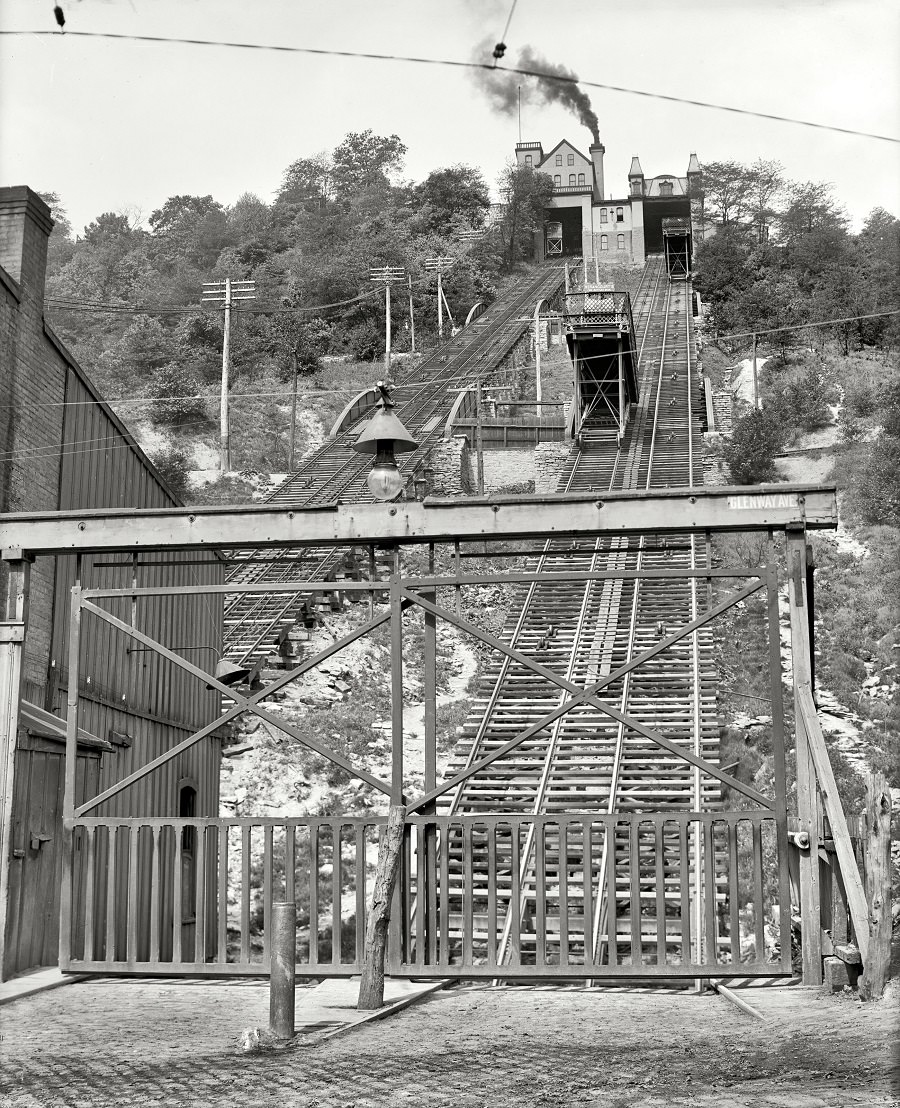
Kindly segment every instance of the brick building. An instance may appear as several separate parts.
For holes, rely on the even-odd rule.
[[[605,147],[599,143],[591,144],[586,155],[564,139],[546,154],[540,142],[519,142],[515,149],[517,165],[547,174],[553,179],[553,196],[545,212],[543,253],[594,258],[604,261],[643,264],[647,255],[663,252],[662,220],[681,217],[690,221],[695,242],[700,239],[698,200],[703,172],[696,154],[691,154],[685,176],[666,173],[647,178],[638,157],[633,156],[627,177],[627,191],[607,191],[604,169]]]
[[[43,314],[48,239],[53,223],[47,204],[27,186],[0,188],[0,513],[19,513],[110,507],[168,507],[179,503],[129,432],[49,326]],[[27,625],[22,666],[21,708],[16,734],[0,734],[0,969],[4,976],[56,961],[62,838],[62,809],[70,589],[76,576],[75,558],[38,558],[30,570]],[[213,719],[219,711],[219,697],[160,657],[134,653],[131,640],[118,632],[91,627],[83,638],[79,690],[79,790],[88,799]],[[126,815],[217,814],[219,739],[208,739],[178,757],[152,785],[132,787],[97,810],[97,814]],[[184,601],[178,606],[138,607],[138,626],[160,641],[210,653],[188,655],[213,667],[221,649],[221,611],[213,606]],[[211,555],[208,565],[185,564],[183,555],[171,555],[146,571],[128,558],[83,561],[81,579],[85,586],[120,588],[129,581],[178,585],[220,582],[221,564]],[[0,583],[6,591],[7,563],[0,561]]]

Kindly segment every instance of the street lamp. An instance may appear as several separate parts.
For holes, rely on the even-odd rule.
[[[375,455],[375,461],[366,479],[370,493],[378,500],[385,501],[393,499],[402,491],[405,483],[396,461],[395,453],[415,451],[419,444],[414,440],[393,411],[394,405],[384,382],[378,381],[376,387],[381,395],[381,403],[353,445],[354,450],[361,453]]]

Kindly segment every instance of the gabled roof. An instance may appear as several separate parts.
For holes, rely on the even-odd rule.
[[[584,159],[587,162],[591,164],[592,160],[589,156],[585,155],[569,141],[564,139],[559,142],[556,146],[545,155],[543,160],[539,165],[543,165],[562,147],[567,147]]]

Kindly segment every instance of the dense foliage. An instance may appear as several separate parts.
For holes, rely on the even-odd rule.
[[[384,298],[370,279],[370,266],[400,266],[409,274],[410,284],[394,288],[392,311],[395,350],[409,349],[411,299],[419,349],[436,341],[435,275],[426,271],[425,260],[438,254],[455,259],[443,280],[444,294],[458,324],[475,301],[492,299],[498,281],[528,254],[551,184],[543,175],[508,167],[498,183],[506,204],[493,215],[488,187],[478,170],[465,164],[439,168],[417,183],[400,179],[406,147],[397,135],[380,136],[367,131],[349,134],[332,152],[299,158],[287,167],[271,204],[247,192],[228,208],[211,196],[172,195],[143,222],[133,212],[103,212],[76,238],[57,195],[46,194],[58,222],[51,238],[47,288],[53,324],[108,397],[157,397],[141,415],[170,428],[196,427],[213,413],[210,404],[192,397],[215,397],[220,375],[222,336],[221,312],[199,305],[203,283],[229,278],[254,281],[256,298],[235,312],[232,336],[233,384],[237,390],[253,382],[282,383],[315,370],[324,354],[371,360],[384,350]]]

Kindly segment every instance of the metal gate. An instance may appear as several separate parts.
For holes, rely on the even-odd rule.
[[[140,514],[101,513],[86,528],[71,521],[21,534],[21,548],[51,553],[78,543],[91,551],[180,549],[239,548],[238,535],[264,535],[270,546],[369,548],[370,579],[329,581],[327,591],[360,601],[355,629],[256,691],[231,687],[140,629],[142,604],[178,603],[185,593],[304,594],[314,603],[324,584],[316,581],[112,589],[73,588],[70,669],[77,687],[78,630],[85,619],[101,620],[127,642],[152,650],[228,700],[220,717],[89,801],[74,802],[77,697],[70,710],[60,951],[64,971],[163,974],[267,974],[270,904],[288,898],[298,906],[297,972],[317,977],[359,973],[382,816],[185,818],[104,814],[103,806],[228,721],[249,712],[323,756],[371,792],[407,808],[404,855],[392,910],[389,973],[417,977],[681,977],[790,974],[790,892],[779,613],[780,589],[791,603],[796,683],[809,656],[804,564],[806,528],[835,525],[834,490],[782,487],[759,495],[719,489],[657,494],[613,494],[603,501],[581,495],[462,504],[450,502],[282,511],[252,509],[256,526],[221,515],[172,512],[142,531]],[[682,649],[696,657],[697,640],[737,606],[755,606],[763,632],[761,664],[768,670],[772,759],[771,788],[734,777],[691,729],[662,726],[630,711],[621,691],[648,672],[662,689]],[[358,639],[383,629],[391,636],[392,749],[389,779],[383,779],[318,739],[301,734],[263,702]],[[543,664],[543,645],[526,643],[521,629],[500,635],[466,605],[466,595],[486,585],[533,597],[534,590],[581,590],[573,627],[600,610],[611,628],[610,595],[675,584],[701,599],[685,617],[657,627],[651,641],[633,636],[610,653],[599,629],[587,646],[591,680]],[[472,747],[465,765],[438,778],[436,715],[437,636],[445,625],[477,642],[497,663],[538,680],[541,695],[528,727],[515,723],[507,740]],[[508,779],[519,790],[528,765],[559,732],[559,720],[591,736],[594,785],[582,786],[574,765],[570,790],[583,801],[531,812],[505,810],[502,794],[487,811],[458,803],[465,789]],[[424,788],[414,796],[404,774],[404,637],[419,623],[425,725]],[[672,804],[642,801],[641,766],[691,784]],[[762,563],[746,565],[715,546],[718,535],[735,532],[762,534]],[[607,788],[596,786],[607,734],[637,753],[627,772],[611,768]],[[697,535],[707,555],[691,568],[670,561],[679,535]],[[779,573],[778,532],[786,532],[787,575]],[[124,597],[131,601],[130,619],[112,614]],[[181,924],[189,901],[196,926],[187,933]],[[798,758],[798,793],[809,788]],[[555,543],[552,563],[541,541]],[[629,563],[628,543],[642,556]],[[698,683],[689,695],[707,696]]]

